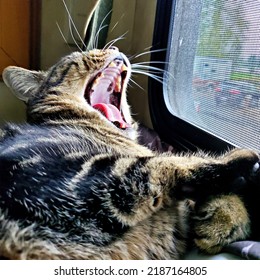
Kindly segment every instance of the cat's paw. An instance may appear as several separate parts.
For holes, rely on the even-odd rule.
[[[226,176],[222,178],[226,178],[230,177],[231,181],[226,181],[228,187],[225,189],[235,193],[242,188],[247,187],[250,182],[258,180],[260,177],[260,160],[259,156],[256,152],[246,149],[235,149],[225,155],[222,159],[223,165],[224,163]]]
[[[234,150],[228,153],[224,156],[223,160],[227,167],[231,169],[236,170],[246,177],[254,176],[256,173],[260,172],[260,159],[259,155],[255,152],[251,150],[245,149],[234,149]]]
[[[250,223],[248,215],[243,203],[239,197],[235,195],[224,195],[216,198],[213,198],[200,207],[198,209],[194,217],[194,223],[195,243],[199,249],[210,254],[218,253],[223,247],[237,240],[245,239],[250,234]]]

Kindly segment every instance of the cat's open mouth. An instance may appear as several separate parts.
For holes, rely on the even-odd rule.
[[[115,124],[118,128],[124,129],[130,126],[125,120],[123,113],[122,114],[121,102],[126,75],[128,69],[121,58],[116,58],[101,72],[97,74],[94,78],[87,86],[85,92],[85,97],[88,103],[94,108],[98,110],[110,121]]]

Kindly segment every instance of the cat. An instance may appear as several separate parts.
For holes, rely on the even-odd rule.
[[[7,124],[1,130],[0,150],[0,256],[10,259],[179,259],[184,256],[191,231],[195,231],[195,243],[202,249],[209,252],[215,252],[227,243],[246,236],[249,231],[249,218],[238,197],[231,194],[240,179],[244,182],[251,182],[259,172],[259,156],[253,151],[245,149],[237,149],[229,152],[220,157],[188,154],[184,155],[158,154],[138,144],[137,124],[132,118],[126,96],[126,92],[131,73],[131,65],[126,56],[113,46],[102,50],[96,49],[84,52],[75,52],[63,58],[46,72],[31,71],[18,67],[10,66],[3,71],[3,80],[16,96],[26,103],[28,123],[24,124]],[[227,213],[217,211],[226,195],[228,202],[222,207],[228,208]],[[232,220],[226,220],[226,227],[220,227],[221,218],[226,216]],[[194,219],[194,228],[190,228],[194,208],[197,213]],[[233,206],[241,210],[233,212]],[[212,203],[206,204],[213,198]]]

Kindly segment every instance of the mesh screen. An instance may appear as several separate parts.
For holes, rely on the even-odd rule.
[[[164,94],[167,105],[171,113],[235,145],[260,150],[260,25],[260,1],[256,0],[193,0],[185,1],[181,0],[176,2],[168,50],[168,71],[165,76]]]

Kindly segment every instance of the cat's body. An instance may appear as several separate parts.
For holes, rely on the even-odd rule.
[[[132,120],[126,100],[125,93],[130,74],[130,66],[126,57],[114,48],[103,50],[95,50],[84,53],[75,53],[63,59],[46,73],[31,72],[12,67],[5,70],[4,80],[28,106],[28,125],[8,125],[3,129],[0,145],[0,256],[13,259],[178,259],[185,253],[187,240],[190,234],[190,217],[191,207],[186,198],[202,201],[209,197],[230,194],[237,179],[243,177],[245,181],[251,180],[259,170],[258,155],[248,150],[237,150],[219,158],[195,155],[177,156],[166,154],[158,155],[137,143],[136,125]],[[229,201],[221,208],[228,210],[221,215],[230,217],[225,230],[221,231],[221,221],[215,221],[214,211],[208,211],[207,222],[213,222],[212,228],[205,233],[201,227],[204,217],[199,211],[195,221],[195,228],[198,246],[210,252],[216,251],[229,242],[246,237],[249,231],[249,219],[241,201],[229,197]],[[232,205],[236,206],[239,211],[233,213]],[[207,236],[211,231],[213,236]]]

